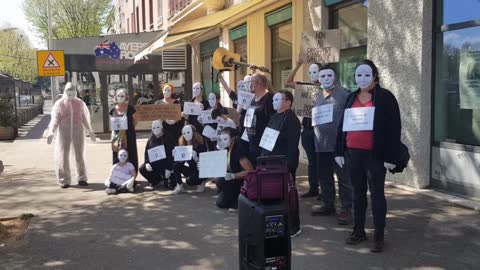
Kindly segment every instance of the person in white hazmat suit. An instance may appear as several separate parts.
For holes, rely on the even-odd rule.
[[[65,86],[62,98],[56,101],[52,109],[51,118],[48,130],[47,143],[51,144],[55,136],[54,157],[55,171],[58,182],[62,188],[69,188],[71,181],[71,175],[69,157],[71,148],[75,158],[77,173],[76,181],[82,186],[86,186],[88,181],[86,173],[85,158],[85,132],[88,132],[91,140],[95,142],[96,138],[91,126],[89,110],[83,101],[77,97],[77,92],[69,81]]]

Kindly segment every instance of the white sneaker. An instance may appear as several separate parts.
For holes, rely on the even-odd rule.
[[[105,188],[105,193],[109,195],[114,194],[117,192],[116,189],[108,188],[106,190]]]
[[[176,195],[184,192],[183,185],[177,184],[175,188],[171,193],[171,194]]]
[[[198,184],[197,188],[196,192],[202,193],[205,192],[206,181],[204,181],[199,185]]]
[[[238,211],[238,209],[230,208],[229,207],[228,212],[233,213],[237,213]]]

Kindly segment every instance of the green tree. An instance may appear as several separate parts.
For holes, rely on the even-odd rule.
[[[50,0],[52,31],[52,38],[56,39],[92,36],[97,36],[101,34],[103,30],[109,26],[109,16],[113,12],[111,0]],[[40,38],[47,42],[48,38],[48,27],[47,4],[48,0],[25,0],[22,6],[25,16],[32,25]]]
[[[9,75],[30,82],[35,82],[37,77],[36,52],[29,41],[25,34],[19,31],[0,31],[0,70]]]

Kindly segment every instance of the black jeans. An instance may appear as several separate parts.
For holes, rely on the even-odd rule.
[[[233,179],[228,181],[223,178],[217,178],[215,182],[219,192],[216,202],[217,207],[222,208],[231,208],[238,209],[238,198],[243,181],[240,179]]]
[[[300,223],[299,206],[299,202],[298,193],[296,187],[296,168],[294,169],[289,169],[290,174],[292,175],[292,179],[295,187],[288,195],[289,209],[290,219],[289,217],[290,225],[290,234],[292,235],[296,233],[300,230]]]
[[[139,169],[140,174],[151,184],[157,184],[161,181],[165,180],[165,171],[167,169],[162,166],[155,166],[151,165],[153,170],[150,172],[147,170],[145,164],[142,164]]]
[[[183,174],[187,178],[186,183],[191,186],[196,185],[200,185],[203,181],[203,179],[199,179],[199,172],[197,167],[197,163],[192,159],[192,160],[185,162],[178,162],[174,163],[173,170],[173,175],[176,182],[176,183],[181,185],[183,184],[182,180],[182,176]],[[188,166],[185,165],[185,163],[188,163]]]
[[[386,224],[386,219],[387,205],[384,190],[386,171],[383,162],[374,158],[372,152],[367,150],[353,149],[348,149],[346,155],[345,155],[347,167],[350,173],[352,184],[354,188],[354,228],[358,231],[364,231],[367,205],[367,187],[370,193],[375,230],[383,230]]]
[[[340,168],[334,159],[334,152],[317,152],[318,171],[319,181],[321,186],[323,202],[326,207],[335,207],[335,202],[336,192],[334,174],[337,176],[339,189],[339,196],[342,208],[341,210],[350,211],[352,207],[353,190],[349,174],[346,168]]]
[[[309,190],[312,192],[318,192],[319,182],[317,174],[317,156],[315,148],[315,134],[313,128],[304,128],[301,134],[301,142],[307,156],[308,162],[308,172]]]

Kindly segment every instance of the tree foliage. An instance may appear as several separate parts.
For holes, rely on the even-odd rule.
[[[9,75],[26,81],[35,82],[38,74],[37,72],[36,59],[36,51],[31,45],[25,34],[18,31],[0,31],[0,71]]]
[[[109,25],[108,16],[114,11],[111,7],[111,0],[50,0],[50,10],[52,26],[52,38],[56,39],[84,37],[89,36],[96,36],[101,34],[103,29],[106,29]],[[47,0],[25,0],[22,7],[26,18],[33,26],[40,38],[47,42],[48,38],[48,25]]]

